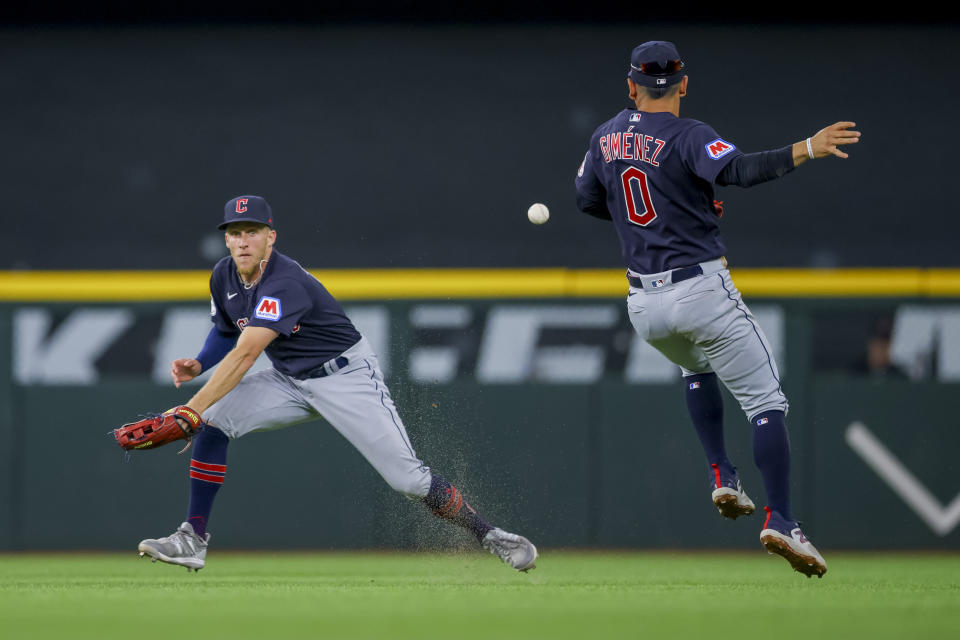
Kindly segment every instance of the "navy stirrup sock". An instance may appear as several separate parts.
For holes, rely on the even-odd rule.
[[[761,472],[765,485],[770,508],[778,512],[787,520],[794,521],[791,511],[789,482],[790,468],[790,443],[783,411],[773,410],[758,414],[752,419],[753,431],[754,461]]]
[[[493,527],[484,521],[482,517],[463,499],[462,495],[453,485],[437,474],[432,474],[431,485],[427,495],[423,499],[424,503],[440,518],[447,519],[459,526],[470,530],[481,543],[484,537]]]
[[[717,464],[723,472],[732,473],[735,469],[726,454],[723,429],[723,408],[721,392],[716,374],[711,372],[684,377],[686,403],[692,421],[696,430],[709,464]]]
[[[194,438],[193,455],[190,462],[190,499],[187,520],[201,539],[205,537],[207,523],[210,515],[215,497],[225,479],[227,451],[230,440],[223,432],[207,424]]]

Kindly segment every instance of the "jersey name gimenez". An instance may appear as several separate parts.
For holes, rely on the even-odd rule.
[[[214,266],[210,281],[212,319],[219,331],[236,334],[248,326],[267,327],[280,335],[268,345],[265,352],[276,369],[282,373],[293,376],[301,375],[336,357],[360,340],[360,335],[339,304],[320,282],[293,260],[274,250],[257,285],[247,289],[241,281],[230,255],[222,259]]]
[[[742,154],[733,144],[722,139],[709,125],[693,119],[679,118],[670,113],[649,113],[627,108],[599,127],[594,133],[575,181],[581,209],[587,210],[605,206],[611,217],[621,244],[623,260],[628,268],[639,274],[649,274],[692,265],[722,256],[726,249],[719,233],[718,217],[715,213],[713,183],[720,171],[734,158]]]

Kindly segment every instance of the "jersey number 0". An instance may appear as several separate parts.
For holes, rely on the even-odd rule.
[[[629,221],[640,226],[646,226],[657,217],[652,201],[648,185],[647,176],[643,171],[635,167],[629,167],[621,174],[621,178],[627,211],[627,216]],[[637,191],[639,193],[641,202],[639,208],[636,196]]]

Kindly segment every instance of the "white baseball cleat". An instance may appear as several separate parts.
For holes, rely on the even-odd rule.
[[[805,536],[799,527],[799,523],[787,520],[777,512],[765,507],[767,518],[760,536],[761,542],[768,553],[783,556],[795,570],[805,575],[809,578],[814,575],[821,579],[826,572],[827,567],[824,559],[813,545]]]
[[[499,528],[493,528],[485,535],[481,543],[483,547],[487,549],[516,570],[525,572],[531,569],[535,568],[538,555],[537,549],[529,540],[522,536],[507,532]]]
[[[189,522],[183,522],[175,532],[169,536],[158,539],[145,539],[138,544],[139,557],[150,556],[154,563],[158,560],[166,563],[183,566],[190,570],[198,571],[205,566],[205,558],[210,537],[208,532],[203,540],[197,535]]]

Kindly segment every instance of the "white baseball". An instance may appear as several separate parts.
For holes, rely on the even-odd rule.
[[[549,209],[543,203],[535,203],[529,207],[527,214],[530,221],[537,225],[545,223],[549,218]]]

